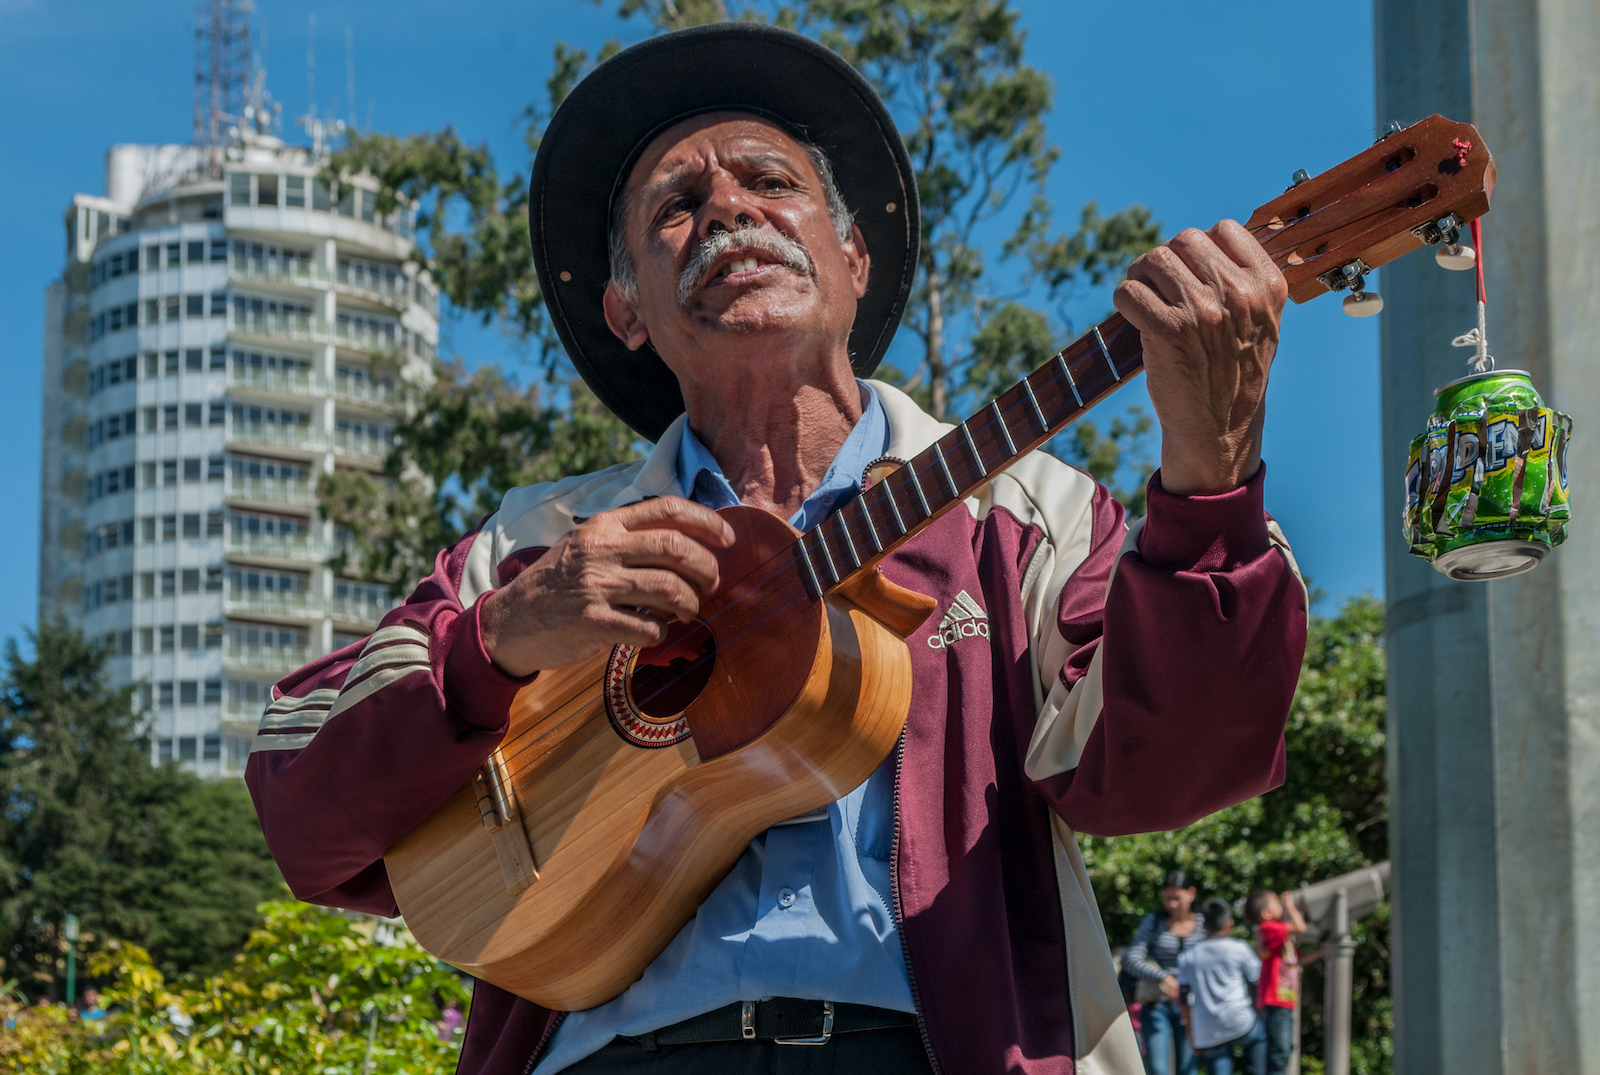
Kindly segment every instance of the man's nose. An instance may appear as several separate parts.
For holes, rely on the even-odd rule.
[[[702,238],[721,232],[756,226],[764,219],[758,206],[751,204],[752,194],[741,185],[730,178],[719,177],[713,186],[703,206],[700,233]]]

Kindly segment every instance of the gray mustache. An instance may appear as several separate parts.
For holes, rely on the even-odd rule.
[[[716,261],[728,252],[739,250],[760,251],[778,259],[785,267],[808,276],[814,275],[814,265],[806,249],[798,242],[773,230],[754,225],[748,225],[732,231],[721,231],[707,237],[681,272],[678,289],[680,305],[685,305],[704,285]]]

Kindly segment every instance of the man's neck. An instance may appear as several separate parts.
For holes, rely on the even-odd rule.
[[[860,389],[845,362],[804,380],[768,378],[756,383],[733,378],[714,386],[683,385],[690,426],[720,465],[730,485],[743,502],[787,518],[793,515],[821,482],[862,412]]]

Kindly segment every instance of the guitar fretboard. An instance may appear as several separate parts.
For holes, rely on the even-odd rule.
[[[910,461],[799,538],[793,546],[801,575],[814,598],[833,591],[859,572],[873,566],[950,509],[971,496],[1018,459],[1042,445],[1142,370],[1142,348],[1138,332],[1116,313],[964,421]]]

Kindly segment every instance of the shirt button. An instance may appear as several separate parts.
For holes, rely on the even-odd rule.
[[[777,897],[777,901],[780,908],[785,909],[792,907],[796,899],[796,893],[791,889],[787,887],[779,890]]]

